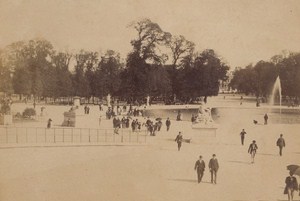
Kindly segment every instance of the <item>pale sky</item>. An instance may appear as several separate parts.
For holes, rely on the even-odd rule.
[[[144,18],[148,18],[160,25],[163,30],[175,35],[182,35],[196,44],[196,50],[201,51],[207,48],[214,49],[233,68],[237,66],[243,67],[250,63],[255,63],[260,60],[268,60],[273,56],[280,53],[284,50],[300,52],[300,1],[280,1],[244,0],[230,1],[212,0],[208,1],[196,0],[0,0],[0,48],[19,40],[28,40],[36,37],[47,39],[54,45],[55,49],[75,51],[81,49],[97,51],[103,51],[110,49],[120,52],[124,59],[131,49],[130,40],[136,36],[136,32],[127,26],[130,22]]]

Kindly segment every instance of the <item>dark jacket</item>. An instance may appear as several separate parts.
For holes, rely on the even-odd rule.
[[[194,170],[195,169],[196,170],[197,168],[197,171],[203,172],[205,169],[205,163],[202,159],[200,163],[200,160],[197,160],[195,164]]]
[[[214,171],[218,171],[219,167],[218,161],[215,157],[215,160],[213,157],[211,160],[210,158],[209,164],[209,168]]]
[[[174,140],[178,143],[181,143],[183,140],[183,136],[181,135],[177,135],[176,139]]]
[[[278,138],[278,139],[276,143],[277,146],[281,147],[285,147],[285,142],[284,138]]]
[[[288,192],[288,188],[298,191],[298,184],[297,179],[293,176],[289,176],[287,177],[286,177],[285,181],[286,185],[285,187],[284,194],[287,194]]]
[[[170,120],[166,120],[166,125],[168,128],[171,124],[171,121]]]
[[[256,151],[258,148],[259,147],[255,144],[251,143],[249,146],[248,151],[248,153],[252,154],[253,152],[257,152]]]

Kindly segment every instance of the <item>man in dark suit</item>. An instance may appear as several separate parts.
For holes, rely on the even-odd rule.
[[[181,145],[183,140],[183,136],[182,135],[180,131],[175,140],[177,142],[178,146],[178,151],[180,151]]]
[[[202,157],[200,154],[199,158],[200,159],[196,161],[194,169],[197,170],[198,182],[199,183],[201,182],[205,169],[205,163],[202,159]]]
[[[241,138],[241,144],[244,145],[244,141],[245,135],[246,133],[244,129],[243,128],[240,134]]]
[[[298,191],[298,184],[297,179],[293,176],[293,172],[290,172],[290,176],[286,177],[285,181],[286,185],[284,192],[284,194],[288,194],[288,201],[293,201],[293,199],[294,191]]]
[[[282,148],[285,147],[285,141],[283,137],[283,134],[280,134],[280,139],[279,137],[276,143],[276,144],[279,148],[279,155],[282,156]]]
[[[249,145],[248,152],[250,155],[251,153],[251,159],[252,159],[251,163],[254,163],[254,159],[256,154],[256,152],[258,148],[258,147],[255,140],[253,140],[253,142]]]
[[[215,154],[213,154],[212,157],[209,162],[209,167],[211,174],[211,183],[212,183],[216,184],[217,176],[217,172],[219,168],[218,160],[217,159]]]
[[[166,121],[167,132],[168,131],[169,131],[171,123],[170,118],[169,120],[169,116]]]

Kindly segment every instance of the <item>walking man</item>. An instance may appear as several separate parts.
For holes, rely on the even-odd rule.
[[[53,119],[49,118],[47,124],[47,128],[51,128],[51,124],[52,120]]]
[[[267,125],[268,121],[268,117],[267,112],[264,116],[264,124]]]
[[[177,142],[178,146],[178,150],[179,152],[182,144],[183,138],[183,137],[181,133],[180,131],[175,140]]]
[[[293,201],[294,191],[298,191],[298,184],[297,179],[293,176],[293,172],[290,171],[290,176],[286,177],[285,182],[286,185],[284,190],[284,194],[288,194],[288,201]]]
[[[171,126],[171,122],[169,118],[169,116],[166,121],[167,132],[168,130],[169,132],[170,124]]]
[[[217,178],[217,172],[219,168],[218,160],[217,159],[215,154],[213,154],[212,157],[209,162],[209,169],[211,173],[211,183],[212,183],[216,184]]]
[[[244,141],[245,135],[246,133],[244,129],[243,128],[240,134],[241,138],[241,144],[244,145]]]
[[[200,159],[196,161],[194,169],[197,170],[198,182],[199,183],[200,183],[204,174],[205,168],[205,163],[202,159],[202,157],[200,154],[199,158]]]
[[[251,153],[251,159],[252,159],[251,163],[254,163],[254,159],[256,154],[256,149],[257,151],[258,147],[255,140],[253,140],[253,142],[249,145],[248,152],[250,155]]]
[[[283,137],[283,134],[280,134],[280,139],[279,137],[276,143],[276,144],[279,148],[279,155],[282,156],[282,150],[284,146],[285,148],[285,141]]]

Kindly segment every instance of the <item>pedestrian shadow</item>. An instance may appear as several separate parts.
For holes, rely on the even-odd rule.
[[[288,199],[283,199],[285,200],[279,199],[276,201],[288,201]],[[295,200],[295,199],[292,201],[300,201],[300,200]]]
[[[227,162],[234,163],[247,164],[253,164],[251,162],[239,161],[229,161]]]
[[[273,156],[280,156],[278,154],[274,154],[266,153],[257,153],[255,154],[260,155]]]
[[[194,183],[198,183],[196,179],[167,179],[170,181],[177,181],[181,182]],[[201,181],[201,183],[204,183],[211,184],[211,182]]]

